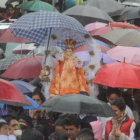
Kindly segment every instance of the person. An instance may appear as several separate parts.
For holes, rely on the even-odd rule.
[[[88,128],[84,128],[82,129],[78,132],[76,136],[76,140],[94,140],[94,135],[92,131],[90,131],[92,130]]]
[[[115,139],[122,140],[127,140],[131,139],[132,140],[134,138],[134,134],[133,131],[136,125],[134,119],[128,117],[128,115],[126,115],[125,110],[126,106],[123,100],[121,99],[117,99],[113,101],[111,105],[112,109],[115,111],[116,115],[117,116],[112,117],[112,119],[107,121],[104,132],[106,132],[103,134],[105,134],[104,136],[105,140],[117,140]]]
[[[31,128],[29,128],[25,130],[22,135],[21,140],[44,140],[44,138],[43,134],[39,131],[35,129]]]
[[[109,105],[111,105],[114,100],[122,98],[121,97],[121,93],[119,89],[117,88],[109,88],[107,91],[107,96],[106,97]],[[103,126],[103,130],[104,128],[108,119],[109,120],[112,118],[110,117],[97,117],[97,119],[101,121]],[[129,106],[126,105],[125,113],[129,116],[129,117],[134,119],[134,116],[132,111],[129,107]]]
[[[35,126],[37,122],[38,118],[43,118],[44,116],[44,114],[45,112],[41,110],[29,110],[29,115],[33,121],[34,124],[33,125]],[[31,98],[35,101],[40,105],[45,101],[45,97],[43,95],[40,90],[36,89],[31,96]]]
[[[6,119],[6,121],[8,125],[9,130],[9,134],[14,135],[15,135],[16,130],[19,130],[18,122],[16,118],[16,117],[10,115],[6,115],[2,117],[5,121]]]
[[[73,50],[76,43],[77,42],[72,39],[67,39],[64,41],[65,47],[65,52],[59,53],[58,59],[55,71],[54,76],[51,83],[50,88],[49,86],[50,97],[53,97],[59,95],[76,94],[77,94],[81,91],[85,91],[85,92],[89,93],[89,90],[87,85],[86,82],[83,67],[82,69],[82,64],[81,60],[76,57],[73,53],[72,50]]]
[[[80,120],[78,116],[73,114],[71,114],[67,116],[66,117],[64,120],[64,125],[65,131],[68,136],[70,140],[76,140],[76,136],[78,132],[79,132],[81,128],[81,124]]]
[[[51,138],[50,140],[68,140],[68,136],[63,132],[55,132]]]
[[[10,135],[9,137],[9,129],[8,124],[4,119],[0,119],[0,140],[16,140],[16,137],[14,135]]]

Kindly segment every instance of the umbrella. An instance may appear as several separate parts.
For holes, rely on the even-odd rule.
[[[107,40],[108,40],[114,44],[122,46],[135,46],[139,44],[140,44],[140,32],[137,31],[132,29],[116,29],[116,30],[108,32],[102,35],[101,34],[99,39],[103,38]]]
[[[129,20],[136,19],[140,18],[140,7],[126,7],[120,14],[120,16],[118,20],[120,21],[124,21]]]
[[[32,93],[35,89],[36,87],[29,83],[21,80],[14,80],[10,82],[12,83],[12,84],[23,93],[27,95],[30,93]]]
[[[102,35],[108,32],[113,31],[117,29],[119,29],[119,27],[109,27],[105,26],[105,27],[100,28],[95,31],[89,33],[93,36],[95,36]]]
[[[96,7],[102,10],[103,10],[109,14],[109,15],[114,16],[119,15],[122,10],[123,10],[124,6],[123,6],[119,3],[114,0],[88,0],[85,4]]]
[[[115,62],[117,63],[112,63],[103,65],[98,71],[94,80],[92,81],[95,83],[108,86],[111,87],[129,88],[133,88],[140,89],[140,68],[139,66],[127,63],[123,63]]]
[[[81,25],[85,25],[84,26],[90,23],[98,21],[99,22],[106,22],[104,23],[112,22],[113,20],[107,13],[102,10],[95,7],[94,7],[87,5],[77,5],[79,6],[75,6],[63,12],[65,14],[71,16],[75,18],[81,23],[83,24]]]
[[[33,1],[28,1],[24,2],[17,7],[18,8],[23,9],[21,10],[34,11],[58,11],[54,8],[56,7],[54,7],[50,4],[49,3],[38,0],[31,0]]]
[[[75,38],[78,34],[80,38],[80,39],[85,37],[85,35],[89,34],[79,22],[73,18],[57,12],[51,12],[41,11],[39,12],[34,12],[27,14],[24,15],[16,20],[9,28],[10,29],[13,31],[14,35],[19,37],[28,39],[35,43],[45,45],[48,47],[51,38],[53,40],[58,40],[59,36],[61,37],[60,39],[64,36],[68,35],[73,31],[72,38],[74,33],[75,34],[74,36]],[[59,31],[58,36],[55,35],[57,31]],[[62,36],[60,35],[64,35]]]
[[[125,22],[112,22],[107,25],[105,26],[113,27],[117,27],[122,28],[126,29],[124,28],[133,29],[140,29],[139,27],[129,23]]]
[[[102,116],[107,117],[115,115],[113,111],[109,105],[104,102],[89,96],[77,94],[72,94],[74,95],[70,95],[56,96],[45,101],[40,107],[40,109],[42,109],[48,111],[58,112],[65,113],[82,114],[86,114],[98,116]]]
[[[0,60],[0,70],[5,70],[15,62],[21,59],[26,58],[31,56],[29,55],[13,55],[9,57],[7,57],[5,58]]]
[[[115,59],[110,58],[107,54],[103,53],[99,53],[97,54],[99,61],[101,61],[105,64],[117,62]]]
[[[128,6],[132,6],[136,7],[140,6],[140,1],[136,0],[137,1],[126,1],[122,2],[123,5]]]
[[[27,43],[32,42],[28,40],[23,38],[17,37],[15,37],[11,30],[7,29],[2,29],[4,30],[0,30],[0,43],[12,42],[21,43]]]
[[[85,28],[89,33],[92,32],[93,32],[102,27],[105,27],[107,25],[105,23],[99,22],[96,22],[88,24],[85,26]]]
[[[12,105],[19,106],[24,106],[22,105],[28,106],[32,106],[32,105],[22,93],[14,86],[9,82],[5,80],[1,79],[0,80],[0,103]]]
[[[34,78],[38,77],[42,68],[41,63],[42,65],[43,57],[44,56],[33,56],[31,57],[25,58],[17,61],[8,68],[1,76],[2,77],[13,79],[17,79],[21,78],[26,79]]]
[[[27,44],[21,44],[17,46],[17,47],[12,50],[13,54],[27,54],[31,51],[32,51],[37,47],[33,44],[35,43],[31,43]]]
[[[133,64],[140,65],[140,48],[134,47],[130,47],[118,46],[116,47],[115,47],[111,49],[108,51],[107,52],[108,56],[110,56],[112,58],[121,62],[131,63]]]
[[[26,95],[27,100],[29,100],[31,102],[32,106],[22,106],[24,110],[25,109],[35,109],[39,110],[39,104],[34,101],[33,99]],[[6,104],[0,104],[0,108],[4,108],[4,105]]]

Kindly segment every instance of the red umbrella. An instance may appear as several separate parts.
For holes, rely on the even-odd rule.
[[[32,106],[32,105],[28,100],[24,94],[23,94],[14,86],[9,82],[5,80],[1,79],[0,80],[0,103],[13,105],[20,106],[25,105]]]
[[[11,30],[9,29],[2,29],[4,30],[0,30],[0,43],[10,42],[23,43],[28,43],[32,41],[29,41],[29,40],[18,37],[15,37]]]
[[[121,63],[117,62],[119,63],[112,63],[103,65],[99,70],[96,75],[95,79],[92,81],[95,83],[108,86],[111,87],[129,88],[133,88],[140,89],[140,67],[136,65],[134,65],[127,63]]]
[[[140,29],[139,27],[129,23],[125,22],[111,22],[113,23],[109,23],[109,24],[105,26],[109,27],[107,26],[112,27],[117,27],[131,29]]]
[[[21,59],[17,61],[8,68],[1,76],[2,77],[13,79],[17,79],[21,78],[26,79],[34,78],[38,77],[42,68],[41,63],[42,65],[43,57],[44,56],[31,56],[33,57],[29,57],[27,58]]]

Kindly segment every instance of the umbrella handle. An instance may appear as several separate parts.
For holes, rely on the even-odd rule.
[[[53,28],[50,28],[49,33],[49,37],[47,43],[47,47],[46,51],[48,51],[50,40],[52,29]],[[48,54],[45,54],[44,65],[45,65]]]

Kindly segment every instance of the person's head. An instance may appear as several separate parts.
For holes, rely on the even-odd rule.
[[[114,110],[116,114],[115,118],[118,119],[123,119],[124,118],[126,105],[124,101],[121,99],[117,99],[113,101],[111,106],[113,110]]]
[[[35,129],[29,128],[30,129],[26,129],[23,133],[21,137],[21,140],[43,140],[44,139],[43,134],[39,131]]]
[[[55,132],[61,132],[65,131],[64,126],[64,119],[57,119],[55,123]]]
[[[40,90],[36,89],[31,96],[31,98],[35,101],[40,105],[45,101],[45,98]]]
[[[52,136],[50,140],[68,140],[68,135],[67,137],[66,133],[62,132],[55,132]]]
[[[113,101],[120,98],[121,97],[121,93],[119,89],[117,88],[109,88],[107,91],[107,99],[110,104],[112,104]]]
[[[4,52],[0,47],[0,59],[6,58],[5,57]]]
[[[6,115],[2,117],[6,120],[6,121],[8,125],[9,131],[9,133],[15,135],[14,131],[18,130],[19,129],[18,124],[18,122],[15,117],[14,117],[10,115]]]
[[[8,125],[6,121],[4,119],[0,119],[0,135],[8,135],[9,133]]]
[[[23,127],[23,129],[26,128],[34,126],[32,124],[32,119],[27,115],[23,113],[18,117],[18,121],[22,129]]]
[[[87,128],[84,128],[79,131],[81,132],[78,132],[76,136],[76,140],[94,140],[94,135],[91,129]]]
[[[14,7],[10,4],[9,3],[6,7],[7,11],[7,15],[9,16],[13,16],[15,12]]]
[[[79,117],[76,115],[69,115],[65,118],[64,123],[64,125],[65,131],[69,138],[71,138],[73,140],[75,139],[76,135],[80,130],[81,126],[81,123]]]

